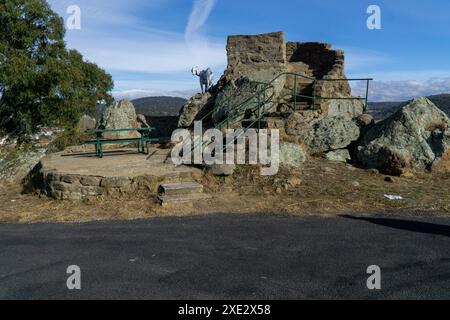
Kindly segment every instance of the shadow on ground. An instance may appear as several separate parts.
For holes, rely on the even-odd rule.
[[[348,219],[363,221],[369,222],[374,224],[390,228],[408,231],[428,234],[445,236],[446,237],[450,237],[450,226],[446,225],[431,223],[424,222],[412,220],[406,220],[385,218],[363,217],[359,217],[348,215],[341,215],[340,217]]]
[[[103,154],[104,157],[130,155],[139,154],[139,152],[130,150],[126,150],[122,151],[118,150],[113,150],[111,151],[104,151]],[[84,158],[82,157],[94,158],[98,157],[96,153],[94,152],[85,152],[83,153],[74,153],[62,154],[61,157],[65,157]]]

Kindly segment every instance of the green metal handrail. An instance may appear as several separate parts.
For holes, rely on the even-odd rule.
[[[233,115],[228,115],[222,122],[218,123],[215,127],[219,129],[223,129],[225,123],[229,129],[230,124],[233,124],[237,122],[234,120],[240,119],[245,111],[249,109],[248,107],[253,103],[256,103],[252,100],[256,98],[259,100],[256,104],[257,108],[270,102],[276,93],[273,91],[269,98],[265,98],[267,93],[268,89],[275,89],[270,85],[264,88],[264,89],[257,92],[252,96],[234,108],[233,109],[234,112]],[[261,100],[261,97],[262,93],[265,99]]]
[[[261,82],[257,82],[265,86],[262,89],[258,91],[250,97],[245,101],[238,105],[233,108],[235,112],[245,112],[246,108],[246,104],[259,96],[263,93],[267,91],[268,88],[274,88],[273,84],[279,79],[284,76],[294,76],[294,88],[291,93],[282,97],[283,99],[289,96],[294,96],[294,110],[296,110],[297,102],[297,98],[300,97],[311,99],[314,107],[316,100],[365,100],[364,111],[367,111],[368,103],[369,83],[374,79],[370,78],[344,78],[338,79],[326,78],[318,79],[304,75],[296,73],[290,72],[283,72],[267,83]],[[297,82],[298,78],[308,79],[312,81],[313,87],[315,87],[316,83],[320,81],[366,81],[366,94],[365,98],[359,97],[323,97],[314,95],[312,96],[300,95],[296,92],[297,90]],[[228,120],[227,118],[218,125],[222,126],[222,124]],[[217,106],[209,115],[215,112],[218,108]],[[238,115],[233,118],[239,118],[242,114]],[[228,98],[228,101],[231,101],[231,98]]]
[[[294,98],[294,110],[296,110],[297,100],[298,97],[311,99],[313,108],[316,104],[317,99],[324,100],[365,100],[364,111],[367,111],[369,90],[369,85],[373,78],[348,78],[336,79],[326,78],[318,79],[297,73],[289,72],[283,72],[278,75],[268,83],[255,81],[251,81],[251,83],[256,83],[264,86],[262,89],[258,90],[252,95],[244,101],[235,106],[231,109],[231,97],[224,101],[227,106],[227,116],[222,121],[215,125],[215,128],[221,130],[241,120],[243,115],[249,108],[251,104],[256,104],[257,111],[258,113],[256,119],[251,119],[252,121],[250,125],[246,126],[238,137],[234,137],[233,143],[243,134],[257,123],[259,129],[261,126],[261,121],[277,101],[272,101],[275,95],[274,84],[279,78],[286,76],[294,76],[294,87],[292,92],[278,98],[278,102],[283,99],[290,96]],[[297,85],[298,77],[312,81],[313,88],[315,88],[317,82],[324,81],[366,81],[366,97],[327,97],[302,95],[297,93]],[[202,121],[209,117],[218,110],[224,106],[220,105],[221,106],[216,106],[206,115],[200,120]],[[273,90],[272,94],[267,97],[267,93],[269,89]],[[234,113],[230,114],[231,110]],[[261,110],[265,105],[266,107]],[[224,150],[229,146],[227,145]]]

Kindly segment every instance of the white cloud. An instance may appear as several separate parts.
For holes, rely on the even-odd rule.
[[[169,91],[163,90],[144,90],[135,89],[131,90],[118,91],[113,93],[114,98],[119,99],[123,99],[132,100],[145,97],[163,96],[178,97],[187,99],[191,97],[191,96],[195,94],[194,90]]]
[[[194,0],[193,8],[190,15],[185,32],[185,37],[187,41],[191,41],[196,35],[206,22],[216,3],[216,0]]]
[[[450,77],[450,70],[441,69],[439,70],[418,70],[390,71],[381,71],[360,73],[350,72],[351,77],[366,77],[368,76],[375,79],[377,81],[385,81],[383,82],[392,81],[411,81],[411,80],[424,82],[430,80],[437,80],[444,79]]]
[[[121,71],[155,73],[169,73],[184,72],[188,73],[191,68],[196,65],[203,66],[209,66],[215,69],[224,68],[226,59],[225,45],[221,43],[202,41],[194,42],[187,44],[184,40],[182,35],[178,34],[162,34],[158,32],[149,33],[145,32],[135,32],[126,38],[110,35],[100,31],[92,31],[81,37],[71,38],[70,47],[79,48],[88,60],[98,63],[100,66],[110,70]]]
[[[424,81],[420,80],[373,81],[370,86],[369,95],[369,99],[372,101],[402,101],[409,100],[416,97],[433,95],[445,93],[450,93],[450,77],[446,78],[430,79]],[[364,96],[365,94],[365,84],[361,83],[356,83],[353,87],[353,94]]]
[[[114,74],[118,72],[121,74],[137,72],[147,74],[146,79],[141,76],[129,81],[134,76],[128,75],[124,80],[120,76],[114,78],[116,90],[123,91],[131,89],[152,92],[172,92],[176,90],[196,90],[198,85],[198,79],[193,77],[191,82],[187,81],[181,82],[176,79],[190,77],[190,69],[196,65],[202,68],[209,67],[213,68],[216,74],[221,74],[226,65],[226,59],[225,40],[195,36],[186,41],[186,35],[197,33],[207,19],[216,1],[195,1],[186,31],[177,32],[154,28],[150,21],[140,18],[136,14],[137,7],[140,11],[151,10],[159,6],[169,9],[167,1],[163,0],[136,0],[120,1],[98,0],[77,0],[77,5],[81,7],[82,19],[81,30],[68,31],[66,37],[68,47],[76,49],[82,53],[87,60],[97,63],[101,67]],[[65,18],[66,6],[73,3],[68,0],[50,0],[51,6]],[[170,84],[152,80],[158,74],[165,74],[168,80],[173,74],[173,80]]]

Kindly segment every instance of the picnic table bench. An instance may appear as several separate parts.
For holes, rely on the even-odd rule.
[[[96,138],[91,140],[85,141],[85,144],[95,145],[97,158],[103,158],[103,145],[108,144],[116,144],[133,143],[137,143],[138,151],[140,153],[148,154],[149,152],[147,143],[159,141],[159,139],[155,138],[150,138],[149,135],[154,128],[149,127],[147,128],[139,128],[117,129],[104,129],[86,130],[85,134],[96,135]],[[103,138],[103,133],[108,133],[133,132],[131,131],[136,131],[140,133],[141,137],[137,138],[108,139]]]

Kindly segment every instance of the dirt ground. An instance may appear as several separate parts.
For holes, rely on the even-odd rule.
[[[190,204],[182,204],[165,207],[160,207],[155,196],[138,195],[133,198],[110,200],[101,199],[77,202],[58,201],[32,194],[23,194],[21,185],[0,185],[0,223],[74,222],[82,222],[104,220],[121,220],[138,219],[165,216],[179,216],[215,213],[241,213],[305,215],[320,215],[331,216],[343,213],[412,215],[450,215],[450,172],[416,173],[401,177],[388,178],[384,175],[369,170],[359,169],[347,164],[330,162],[320,159],[310,159],[301,170],[282,170],[276,177],[263,177],[259,175],[259,168],[246,166],[239,167],[234,177],[218,178],[205,173],[203,180],[205,191],[213,195],[212,199]],[[388,200],[383,195],[401,195],[405,200]]]

